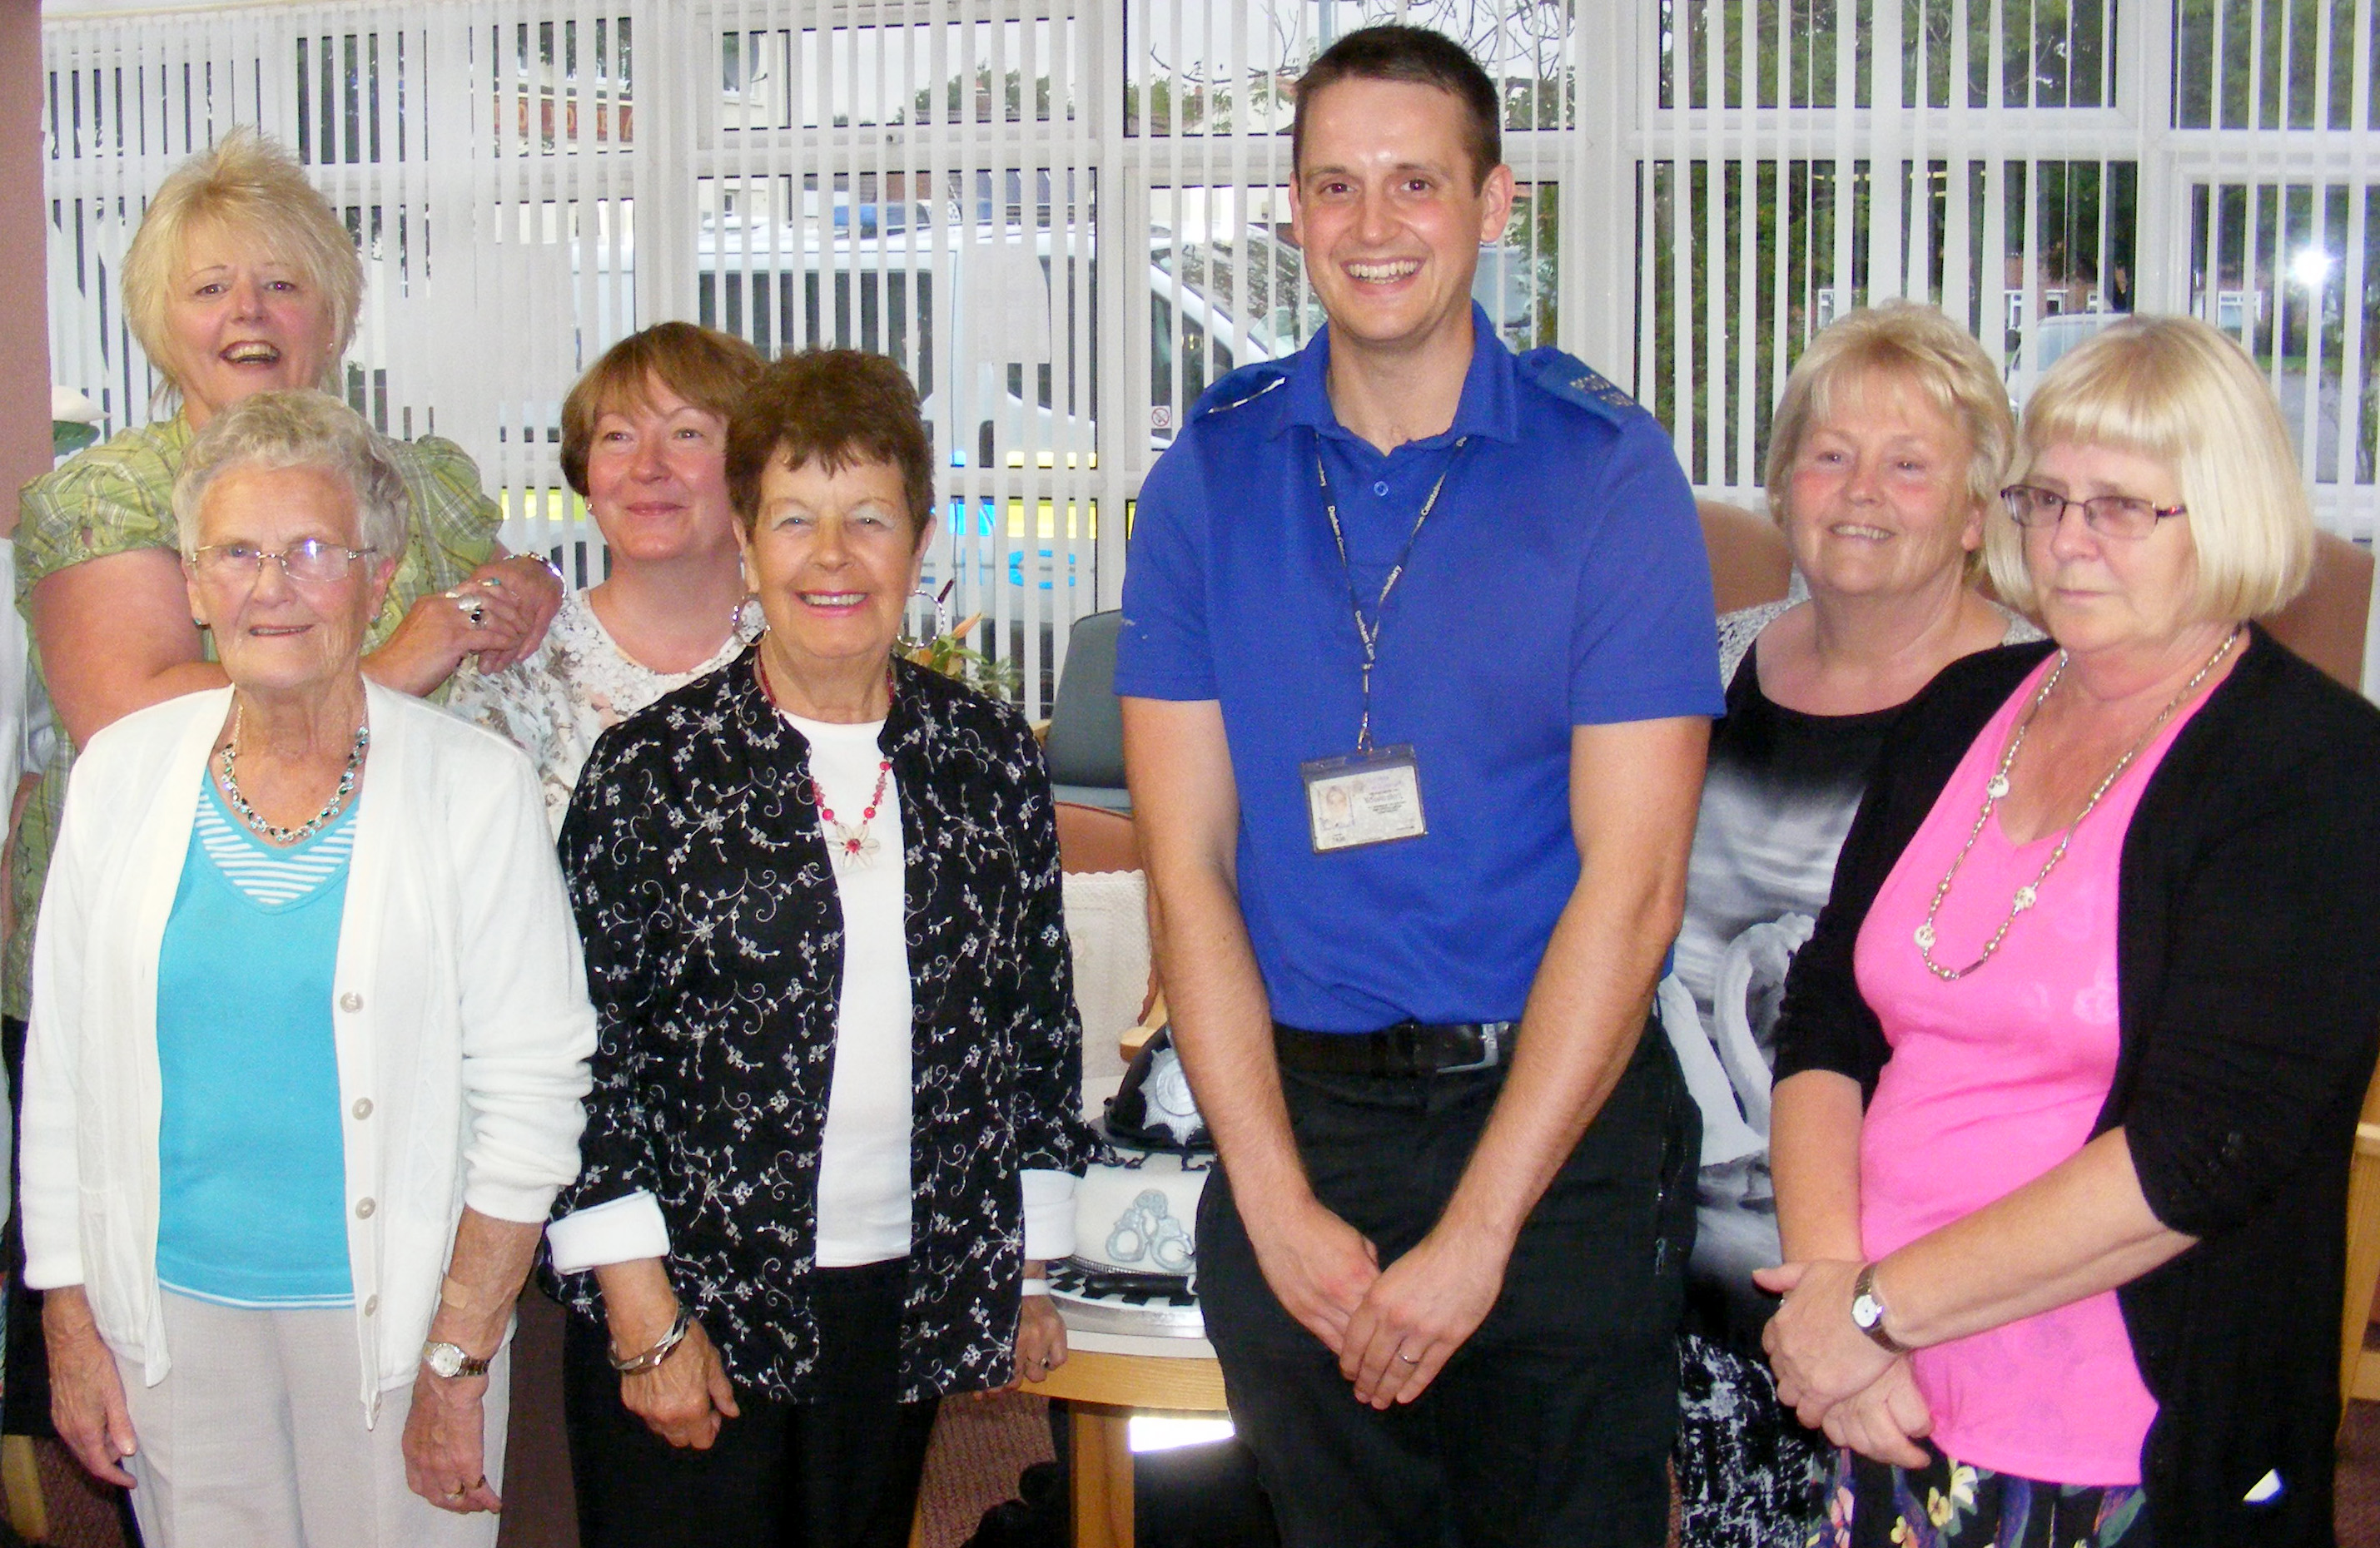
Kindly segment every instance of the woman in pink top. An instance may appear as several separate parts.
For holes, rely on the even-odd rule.
[[[1765,1337],[1783,1399],[1842,1447],[1820,1542],[1831,1544],[2329,1543],[2346,1170],[2380,1012],[2380,715],[2246,622],[2287,604],[2310,569],[2313,526],[2276,404],[2237,345],[2195,320],[2135,319],[2067,357],[2039,385],[2020,434],[2020,471],[1985,535],[1996,584],[2047,627],[2054,644],[1990,651],[1948,669],[1897,726],[1841,856],[1829,905],[1791,970],[1779,1030],[1771,1145],[1784,1264],[1759,1278],[1785,1298]]]

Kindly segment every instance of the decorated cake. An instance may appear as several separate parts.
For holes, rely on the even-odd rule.
[[[1213,1164],[1211,1147],[1170,1041],[1161,1030],[1140,1050],[1098,1126],[1107,1143],[1075,1191],[1075,1255],[1050,1269],[1050,1292],[1066,1301],[1069,1324],[1127,1333],[1201,1336],[1204,1329],[1195,1298],[1197,1203]]]

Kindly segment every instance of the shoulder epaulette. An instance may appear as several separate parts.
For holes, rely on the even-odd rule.
[[[1288,381],[1290,360],[1259,361],[1238,369],[1213,383],[1192,416],[1196,419],[1237,407],[1271,392]]]
[[[1529,352],[1520,359],[1522,373],[1548,393],[1617,422],[1646,411],[1631,395],[1583,361],[1556,349],[1545,348]]]

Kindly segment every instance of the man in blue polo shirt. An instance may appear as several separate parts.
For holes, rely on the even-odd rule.
[[[1241,369],[1208,391],[1141,491],[1126,582],[1117,685],[1175,1036],[1224,1164],[1199,1212],[1200,1294],[1236,1417],[1290,1544],[1658,1543],[1665,1530],[1681,1276],[1692,1236],[1698,1122],[1664,1039],[1643,1029],[1680,908],[1710,715],[1720,713],[1709,579],[1691,495],[1659,426],[1591,369],[1550,349],[1513,357],[1468,299],[1481,244],[1499,239],[1512,200],[1493,82],[1455,43],[1421,29],[1380,26],[1342,38],[1300,83],[1293,143],[1294,231],[1330,324],[1298,357]]]

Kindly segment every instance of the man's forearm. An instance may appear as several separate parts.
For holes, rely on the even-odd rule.
[[[1233,1180],[1234,1196],[1244,1215],[1262,1215],[1271,1204],[1303,1198],[1310,1191],[1292,1137],[1272,1038],[1269,1006],[1235,895],[1226,879],[1194,865],[1184,874],[1168,875],[1160,863],[1152,880],[1153,944],[1165,986],[1173,1041],[1197,1097],[1199,1111]]]
[[[1522,1226],[1628,1067],[1641,1036],[1663,956],[1676,930],[1676,908],[1662,908],[1658,886],[1598,889],[1585,877],[1557,924],[1530,992],[1512,1063],[1493,1112],[1438,1229],[1463,1232],[1508,1252]]]
[[[1508,1252],[1528,1215],[1618,1083],[1636,1050],[1661,965],[1682,917],[1686,866],[1709,731],[1698,718],[1573,728],[1570,813],[1582,869],[1533,978],[1512,1068],[1490,1119],[1437,1228],[1472,1236],[1485,1250]]]

